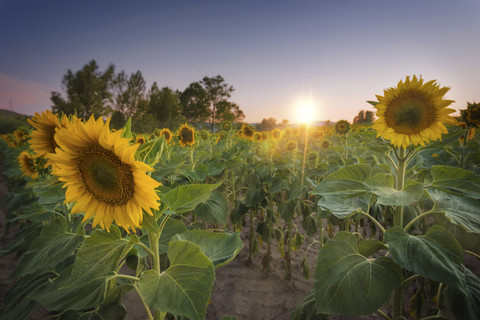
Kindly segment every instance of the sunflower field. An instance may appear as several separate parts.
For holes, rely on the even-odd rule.
[[[334,126],[316,127],[305,125],[262,132],[247,124],[223,123],[215,134],[186,124],[175,130],[160,127],[152,132],[134,133],[128,121],[122,130],[110,130],[109,119],[85,119],[44,111],[29,119],[30,126],[2,136],[1,147],[2,170],[9,191],[2,203],[6,209],[7,231],[15,237],[0,253],[16,253],[19,262],[9,279],[11,283],[0,311],[0,319],[27,319],[40,308],[48,310],[50,319],[124,319],[129,317],[121,299],[129,290],[137,293],[149,319],[204,319],[214,283],[216,270],[232,262],[242,250],[248,251],[247,269],[257,257],[259,246],[267,247],[260,272],[267,277],[271,271],[273,249],[277,250],[284,263],[283,281],[291,281],[293,272],[313,280],[313,289],[287,317],[295,320],[328,319],[330,315],[346,316],[377,315],[385,319],[476,319],[480,313],[480,278],[477,270],[472,270],[463,263],[468,259],[480,264],[480,140],[476,131],[480,123],[480,104],[470,102],[458,118],[452,117],[451,101],[443,98],[449,89],[413,76],[386,90],[372,102],[378,119],[371,125],[354,125],[343,119]],[[292,257],[301,245],[308,247],[300,265],[292,264]],[[311,274],[306,258],[309,252],[316,255],[315,271]]]

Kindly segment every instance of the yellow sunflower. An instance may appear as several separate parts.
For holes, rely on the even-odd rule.
[[[241,136],[247,139],[252,140],[254,139],[254,135],[255,133],[254,129],[250,126],[246,124],[242,124],[242,126],[240,130],[241,132]]]
[[[14,140],[11,135],[7,134],[2,134],[1,137],[2,141],[3,140],[7,143],[8,147],[12,148],[16,147],[16,144]]]
[[[166,142],[169,143],[172,139],[173,135],[171,131],[167,128],[160,129],[159,136],[163,136]]]
[[[264,140],[262,138],[262,134],[259,132],[255,132],[254,135],[254,140],[256,141],[260,141]]]
[[[411,144],[415,146],[419,144],[423,145],[430,140],[436,140],[441,139],[441,133],[448,133],[444,123],[455,123],[455,119],[449,115],[455,110],[447,108],[453,101],[443,99],[443,97],[449,89],[448,87],[441,88],[436,84],[434,80],[424,83],[422,78],[417,79],[414,75],[411,81],[408,75],[405,82],[400,81],[396,88],[390,88],[384,91],[384,96],[376,95],[379,102],[375,107],[378,119],[374,122],[373,127],[377,132],[377,137],[380,136],[391,141],[397,147],[406,147]]]
[[[480,127],[480,103],[467,103],[467,109],[463,110],[461,110],[461,114],[463,119],[466,123],[467,125],[475,127]]]
[[[222,129],[226,131],[230,131],[232,129],[232,125],[231,122],[227,122],[229,121],[225,122],[222,125]]]
[[[134,155],[139,145],[129,145],[130,139],[121,138],[121,129],[113,133],[109,130],[110,118],[105,122],[100,118],[95,120],[93,116],[86,122],[79,121],[71,123],[68,127],[57,130],[55,139],[59,147],[54,154],[47,154],[54,162],[52,173],[60,178],[58,180],[65,182],[64,187],[67,187],[65,203],[76,202],[72,210],[72,214],[85,212],[83,222],[93,217],[93,228],[97,225],[104,229],[108,230],[113,221],[127,231],[141,226],[143,218],[143,210],[152,215],[151,209],[159,209],[159,198],[154,189],[161,185],[145,173],[153,169],[144,163],[134,159]]]
[[[207,140],[208,138],[208,133],[204,130],[203,129],[200,133],[200,138],[203,140]]]
[[[195,128],[191,127],[186,124],[184,124],[178,129],[177,134],[179,140],[180,146],[184,147],[196,144],[195,143]]]
[[[312,139],[317,140],[318,140],[324,137],[324,132],[318,129],[315,129],[311,131],[310,135]]]
[[[323,140],[321,144],[321,147],[325,149],[329,147],[330,145],[329,141],[327,140]]]
[[[282,138],[282,134],[283,134],[281,130],[277,128],[273,129],[271,134],[274,140],[280,140]]]
[[[15,139],[16,143],[20,143],[26,140],[27,138],[27,132],[22,128],[18,128],[20,129],[15,130],[13,134]]]
[[[55,129],[60,126],[60,121],[57,115],[52,113],[49,109],[40,113],[35,113],[35,116],[31,119],[27,119],[28,123],[35,128],[30,135],[30,143],[31,147],[38,157],[49,153],[54,153],[56,148],[58,146],[54,138],[55,133]]]
[[[269,134],[266,132],[261,132],[262,136],[262,140],[264,140],[264,141],[268,139],[269,138]]]
[[[26,151],[22,151],[18,157],[18,160],[19,166],[23,174],[35,180],[38,176],[38,172],[36,172],[34,162],[34,158]]]
[[[297,147],[297,143],[294,141],[292,140],[288,142],[286,146],[288,148],[286,149],[292,151],[295,150]]]
[[[335,125],[335,131],[337,134],[344,135],[349,132],[350,128],[350,125],[348,121],[346,120],[339,120]]]
[[[146,141],[145,137],[141,134],[138,134],[135,139],[135,143],[140,144],[140,145],[145,143]]]

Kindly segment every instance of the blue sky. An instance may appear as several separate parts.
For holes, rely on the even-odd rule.
[[[294,120],[294,109],[300,99],[313,98],[317,107],[316,120],[352,120],[360,109],[374,110],[365,101],[370,100],[408,75],[422,75],[426,81],[436,79],[440,85],[452,87],[445,97],[456,101],[453,108],[464,108],[467,102],[480,101],[480,0],[418,0],[414,1],[372,0],[278,1],[263,0],[253,1],[121,1],[0,0],[0,107],[27,114],[50,108],[50,91],[62,92],[61,81],[68,68],[75,72],[93,58],[103,71],[109,63],[129,73],[141,70],[148,87],[155,81],[160,85],[183,90],[192,82],[201,80],[205,76],[222,75],[228,84],[236,88],[231,100],[239,104],[249,123],[270,117]]]

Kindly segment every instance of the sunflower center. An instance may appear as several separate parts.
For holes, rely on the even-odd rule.
[[[189,142],[193,141],[193,135],[192,131],[188,128],[182,128],[180,135],[181,135],[181,140],[184,142]]]
[[[80,156],[76,159],[78,168],[87,191],[99,201],[103,202],[109,205],[124,205],[133,197],[134,191],[134,181],[132,172],[130,165],[122,163],[119,157],[115,155],[112,151],[107,150],[98,145],[94,144],[83,149]]]
[[[406,134],[410,135],[419,133],[430,126],[435,122],[436,114],[434,105],[429,101],[422,97],[416,97],[410,95],[401,99],[392,101],[387,108],[385,112],[385,120],[388,126],[394,129],[396,133]]]

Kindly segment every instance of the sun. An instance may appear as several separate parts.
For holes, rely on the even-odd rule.
[[[297,123],[304,124],[309,124],[316,119],[318,110],[318,103],[316,102],[312,99],[302,99],[297,102],[297,103],[295,107],[295,118]]]

